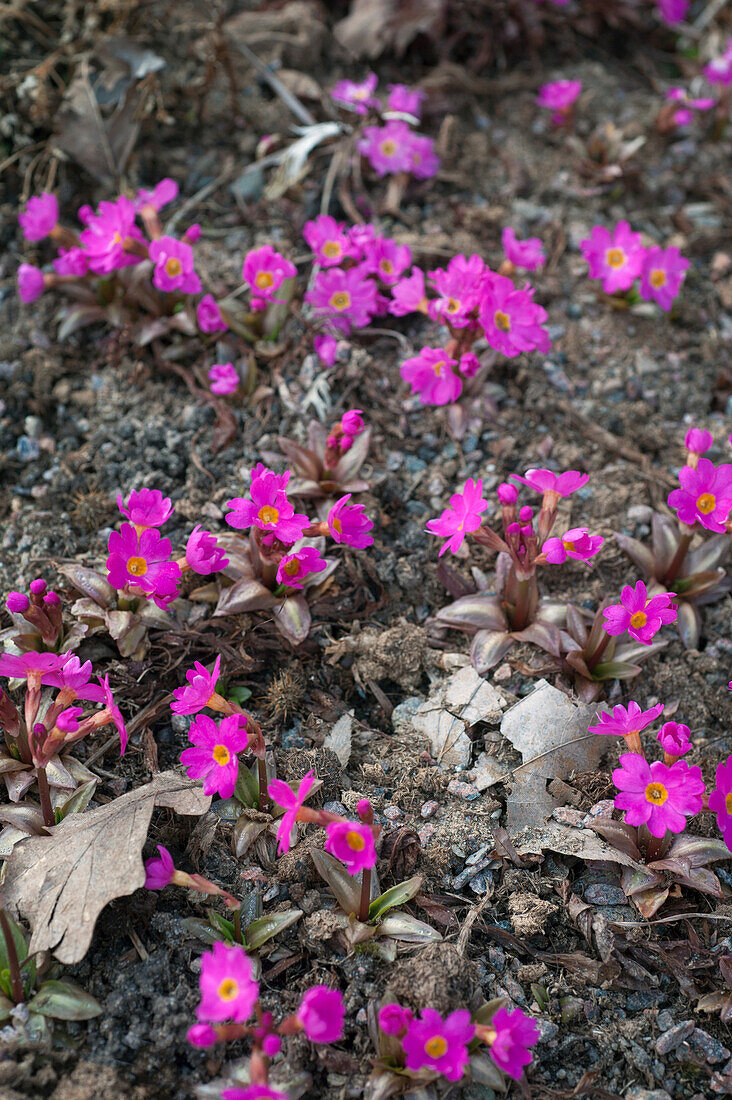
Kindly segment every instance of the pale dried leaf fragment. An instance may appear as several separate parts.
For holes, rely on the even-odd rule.
[[[437,684],[426,701],[418,707],[412,719],[412,726],[429,739],[431,754],[443,768],[466,767],[470,763],[471,747],[470,729],[479,722],[499,723],[506,702],[504,697],[469,665],[460,669],[447,679]]]
[[[141,854],[154,806],[166,806],[183,815],[200,816],[209,808],[211,798],[204,795],[198,782],[168,771],[160,774],[151,782],[85,814],[68,816],[61,824],[48,829],[49,835],[31,837],[15,846],[9,858],[1,898],[7,910],[27,919],[32,929],[29,953],[50,949],[61,963],[70,964],[80,961],[88,950],[97,918],[107,902],[132,893],[145,883],[145,871]]]
[[[447,0],[354,0],[349,15],[338,23],[333,31],[336,39],[356,56],[374,58],[392,47],[399,57],[420,33],[435,40],[441,33],[447,8]]]
[[[343,768],[347,767],[350,759],[352,748],[352,734],[354,715],[354,711],[352,710],[342,716],[334,725],[324,741],[324,747],[332,750],[338,758],[340,763]]]

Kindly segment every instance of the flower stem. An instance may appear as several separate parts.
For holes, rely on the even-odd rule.
[[[53,808],[51,803],[49,786],[45,767],[37,767],[37,777],[40,803],[45,826],[52,826],[56,823]]]
[[[259,789],[259,812],[265,812],[269,803],[269,798],[267,790],[268,782],[267,778],[266,761],[260,757],[257,757],[257,765]]]
[[[24,990],[16,946],[10,923],[4,908],[0,907],[0,926],[4,938],[8,963],[13,1001],[16,1005],[24,1002]]]
[[[667,587],[675,581],[679,574],[686,558],[689,547],[693,538],[694,532],[692,531],[682,534],[675,553],[669,566],[663,578],[663,583]]]
[[[610,635],[603,631],[603,636],[592,654],[584,659],[589,669],[593,670],[595,666],[599,663],[602,656],[610,641]]]
[[[529,579],[517,581],[517,591],[512,620],[512,627],[514,631],[519,631],[524,629],[527,624],[529,603],[530,587],[530,577]]]
[[[244,942],[242,933],[241,920],[241,910],[237,908],[234,912],[234,939],[236,943],[243,945]]]
[[[627,751],[645,756],[640,735],[640,731],[634,730],[623,736]]]
[[[362,923],[366,923],[369,918],[372,873],[370,867],[362,871],[361,891],[358,918]]]
[[[648,841],[645,858],[647,864],[652,862],[657,859],[661,858],[663,852],[665,837],[658,838],[651,835]]]

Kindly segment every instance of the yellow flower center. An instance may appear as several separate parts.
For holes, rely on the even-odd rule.
[[[358,852],[362,851],[365,846],[365,839],[359,832],[352,830],[347,833],[346,838],[347,843],[351,850]]]
[[[616,269],[622,267],[626,260],[626,256],[624,250],[620,248],[610,248],[606,254],[606,260],[608,265]]]
[[[351,297],[349,293],[344,291],[338,291],[333,294],[329,301],[329,305],[339,311],[349,308],[351,301]]]
[[[699,512],[706,515],[713,511],[716,505],[716,500],[714,495],[710,493],[702,493],[696,501],[696,506]]]
[[[655,269],[651,272],[650,279],[651,285],[655,288],[659,288],[665,285],[667,281],[667,277],[665,271],[661,269]]]
[[[366,88],[360,88],[352,92],[353,99],[361,101],[367,98],[369,94],[369,90]]]
[[[393,270],[393,266],[391,262],[387,259],[380,261],[380,267],[383,272],[387,274],[391,274]]]
[[[510,331],[511,327],[510,317],[504,312],[499,310],[495,312],[494,319],[495,324],[498,329],[504,332]]]
[[[300,564],[298,558],[294,558],[284,565],[284,572],[291,577],[296,576],[300,570]]]
[[[175,257],[170,257],[165,264],[165,271],[169,276],[174,277],[180,275],[182,268],[180,260]]]
[[[726,813],[732,816],[732,791],[726,795],[725,802]]]
[[[652,782],[646,787],[645,794],[646,800],[656,806],[660,806],[664,804],[668,797],[668,791],[666,787],[659,782]]]
[[[343,532],[342,531],[342,524],[339,518],[334,518],[331,522],[332,528],[339,533]]]
[[[146,559],[140,556],[133,556],[128,559],[127,564],[127,571],[135,576],[142,576],[146,574],[148,567]]]
[[[568,551],[573,552],[575,549],[575,545],[573,541],[563,540],[563,547]]]
[[[218,989],[218,994],[221,999],[228,1002],[234,1000],[238,995],[238,983],[232,979],[226,978],[220,985]]]
[[[389,157],[394,156],[397,150],[397,145],[395,141],[388,139],[380,143],[379,149],[385,156]]]
[[[279,510],[269,505],[265,505],[258,511],[258,518],[260,522],[266,525],[277,523],[279,518]]]
[[[454,314],[458,312],[460,308],[460,302],[453,298],[449,298],[446,309],[446,313]]]
[[[274,284],[274,280],[272,274],[266,271],[260,271],[255,278],[255,284],[258,289],[263,290],[271,288]]]
[[[119,232],[115,232],[112,238],[112,242],[117,244],[121,243],[122,239],[120,234]]]
[[[334,258],[340,256],[341,252],[341,245],[336,241],[326,241],[322,247],[322,251],[325,256],[329,258]]]
[[[647,619],[647,614],[643,611],[637,611],[630,617],[630,625],[635,629],[639,629],[646,625]]]
[[[445,365],[445,361],[438,361],[432,365],[433,373],[438,377],[442,377],[443,369]]]
[[[216,744],[212,753],[213,758],[218,765],[223,767],[227,765],[231,758],[231,754],[225,745],[221,744]]]
[[[448,1046],[447,1042],[443,1036],[434,1036],[425,1043],[424,1049],[427,1055],[433,1059],[439,1059],[447,1052]]]

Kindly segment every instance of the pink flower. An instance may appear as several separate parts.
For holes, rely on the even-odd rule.
[[[131,523],[123,523],[119,532],[110,533],[108,545],[109,555],[107,559],[108,583],[119,590],[129,585],[159,597],[172,596],[176,591],[181,572],[177,563],[170,560],[171,548],[170,539],[162,538],[156,528],[148,528],[139,533]]]
[[[252,963],[242,947],[236,943],[230,947],[218,940],[210,952],[205,952],[201,957],[201,971],[199,981],[201,1000],[196,1010],[198,1021],[214,1023],[232,1020],[238,1023],[246,1023],[251,1016],[259,995],[259,984],[254,981]]]
[[[557,474],[547,469],[541,468],[533,468],[526,471],[525,476],[510,474],[512,478],[543,494],[552,494],[559,498],[567,497],[585,485],[589,480],[589,475],[572,470]]]
[[[450,498],[450,507],[444,510],[440,517],[427,522],[427,530],[436,535],[448,538],[439,551],[439,557],[449,549],[451,553],[455,553],[463,543],[466,535],[478,529],[482,523],[481,514],[488,508],[488,502],[482,497],[483,487],[482,479],[475,480],[468,478],[461,492],[453,494]]]
[[[601,226],[594,226],[589,237],[580,241],[580,248],[589,266],[589,277],[603,279],[603,291],[608,294],[628,290],[635,279],[641,274],[646,254],[641,242],[641,234],[631,231],[628,221],[620,221],[611,235],[608,230]]]
[[[78,698],[100,702],[104,699],[104,694],[102,688],[89,682],[93,673],[92,664],[90,659],[82,663],[76,654],[64,653],[61,657],[61,663],[60,667],[44,675],[43,680],[44,684],[58,688],[67,692],[73,692]]]
[[[30,603],[28,596],[23,593],[17,592],[10,592],[6,601],[6,608],[12,614],[21,614],[29,609]]]
[[[453,403],[461,395],[463,383],[453,369],[457,365],[457,361],[451,358],[444,349],[423,347],[419,355],[405,360],[399,368],[403,380],[411,385],[412,392],[419,395],[423,404],[442,405]]]
[[[373,539],[367,532],[373,528],[374,524],[364,513],[364,506],[360,504],[348,506],[347,502],[352,498],[350,493],[341,497],[331,508],[327,517],[327,522],[330,533],[335,542],[351,546],[355,548],[364,549],[373,543]]]
[[[552,345],[547,330],[541,327],[548,315],[542,307],[533,302],[533,288],[518,290],[509,278],[494,274],[485,284],[480,311],[480,321],[488,341],[494,348],[511,359],[521,353],[536,350],[547,352]]]
[[[17,217],[26,240],[31,241],[40,241],[49,235],[57,224],[59,211],[57,197],[51,193],[45,192],[38,196],[34,196],[27,202],[25,211]]]
[[[359,822],[340,821],[338,822],[329,822],[326,827],[327,838],[324,846],[325,850],[345,864],[348,873],[354,876],[362,870],[373,868],[376,862],[376,853],[372,828]]]
[[[321,558],[317,550],[312,547],[305,547],[292,554],[283,556],[278,567],[276,577],[277,584],[281,584],[293,589],[303,590],[303,582],[310,576],[324,570],[327,566],[327,562]]]
[[[126,505],[120,493],[117,498],[117,502],[120,512],[133,524],[138,528],[151,527],[160,527],[170,518],[174,510],[171,499],[164,496],[159,490],[144,488],[140,490],[134,490],[130,493]]]
[[[411,116],[415,121],[419,121],[421,114],[421,105],[428,93],[420,89],[411,89],[407,86],[400,84],[392,84],[388,86],[389,93],[387,111]],[[385,113],[385,118],[389,115]]]
[[[499,484],[496,490],[496,494],[499,500],[502,505],[510,506],[515,504],[518,498],[518,491],[515,486],[507,482]],[[528,471],[529,474],[537,471]]]
[[[6,652],[0,653],[0,676],[11,678],[26,678],[35,673],[42,673],[44,681],[47,675],[56,672],[63,666],[66,655],[60,656],[56,654],[29,651],[17,656]]]
[[[485,264],[479,256],[466,257],[461,253],[450,260],[446,269],[439,268],[428,273],[438,296],[429,303],[428,311],[431,319],[448,323],[452,329],[466,327],[477,313],[481,298],[484,280],[488,272]]]
[[[144,206],[150,206],[157,211],[177,198],[179,191],[178,183],[170,178],[165,178],[158,182],[153,190],[139,189],[135,201],[135,206],[138,211]]]
[[[200,301],[197,306],[197,318],[199,327],[203,333],[209,334],[221,331],[226,331],[228,327],[222,316],[218,305],[211,294],[207,294]]]
[[[726,763],[719,763],[716,769],[715,790],[710,794],[708,802],[709,809],[717,815],[717,825],[721,832],[724,840],[728,847],[732,850],[732,756],[728,756]]]
[[[605,711],[597,713],[598,725],[588,727],[588,732],[604,735],[609,735],[626,737],[632,734],[637,734],[657,719],[664,709],[664,704],[658,704],[646,710],[642,710],[638,703],[629,700],[627,709],[619,704],[613,707],[611,714]]]
[[[561,538],[551,538],[545,541],[542,547],[542,553],[546,555],[547,561],[552,564],[563,564],[568,557],[578,560],[587,560],[596,555],[604,542],[603,536],[591,536],[586,528],[578,528],[566,531]]]
[[[209,532],[201,529],[201,525],[196,525],[189,537],[186,547],[186,562],[193,571],[200,575],[209,575],[224,569],[229,563],[224,550],[219,546],[215,537]]]
[[[285,280],[296,276],[297,272],[296,266],[277,252],[269,244],[254,250],[250,251],[245,258],[242,270],[242,278],[250,287],[252,291],[267,302],[275,300],[274,295],[279,289]]]
[[[307,798],[315,782],[315,773],[311,769],[301,780],[296,794],[288,784],[280,780],[272,780],[268,786],[268,793],[271,799],[278,805],[285,808],[286,812],[280,822],[277,833],[278,849],[280,856],[290,850],[290,838],[297,819],[297,815]]]
[[[216,684],[220,673],[221,655],[218,655],[211,673],[206,670],[205,666],[198,661],[194,662],[194,668],[185,672],[188,685],[173,689],[174,702],[170,704],[172,712],[179,714],[195,714],[208,704],[210,699],[216,692]]]
[[[489,1055],[499,1069],[515,1080],[519,1080],[523,1073],[523,1067],[533,1061],[528,1049],[538,1042],[540,1035],[540,1030],[534,1021],[517,1008],[511,1011],[502,1006],[492,1017],[488,1029],[493,1035],[489,1048]]]
[[[238,389],[240,382],[240,378],[235,366],[230,362],[220,364],[215,364],[209,369],[208,374],[211,392],[218,395],[229,395],[233,393]]]
[[[379,177],[400,172],[409,172],[412,162],[413,133],[405,121],[389,121],[383,127],[369,126],[364,128],[363,135],[358,143],[358,150],[369,162],[371,166]]]
[[[700,457],[708,451],[713,446],[714,440],[712,433],[702,429],[692,428],[686,433],[685,440],[685,447],[691,453]]]
[[[365,270],[375,273],[384,284],[391,286],[397,283],[401,275],[409,266],[411,262],[411,251],[407,245],[399,245],[390,238],[378,238],[366,247]]]
[[[679,757],[685,754],[693,748],[690,739],[690,728],[684,724],[668,721],[662,726],[656,738],[664,752],[670,756]]]
[[[244,1087],[237,1087],[224,1089],[221,1094],[222,1100],[288,1100],[287,1094],[272,1089],[267,1086],[258,1084],[255,1084]]]
[[[361,224],[357,223],[347,228],[346,233],[349,242],[350,250],[350,254],[354,259],[359,260],[363,259],[366,249],[376,238],[377,234],[375,227],[371,222]]]
[[[98,713],[103,716],[105,710],[108,715],[108,721],[111,721],[115,725],[120,738],[120,754],[124,755],[128,741],[128,735],[125,723],[121,712],[114,700],[113,695],[109,686],[109,677],[98,677],[101,686],[103,695],[102,700],[105,705],[104,711]]]
[[[140,258],[125,251],[125,240],[131,239],[145,245],[144,237],[135,224],[135,210],[133,202],[125,196],[121,196],[114,202],[104,201],[100,202],[96,213],[89,213],[86,219],[86,228],[80,233],[80,240],[88,256],[90,269],[97,274],[107,274],[119,268],[140,262]]]
[[[87,273],[88,267],[88,259],[85,251],[80,248],[74,247],[68,250],[60,249],[58,257],[53,260],[53,266],[56,273],[61,276],[67,276],[82,277]]]
[[[436,153],[433,140],[426,136],[413,133],[408,147],[409,157],[409,169],[414,179],[429,179],[438,173],[441,163],[440,159]]]
[[[522,242],[518,240],[513,229],[507,226],[502,230],[502,243],[505,255],[509,261],[517,267],[532,271],[543,266],[546,260],[542,242],[539,238],[528,238]]]
[[[296,1016],[310,1042],[325,1044],[339,1041],[343,1036],[343,1024],[345,1012],[342,994],[324,985],[316,985],[306,991],[301,1001]]]
[[[434,1008],[425,1008],[420,1017],[412,1019],[401,1043],[406,1057],[406,1068],[414,1072],[426,1068],[445,1077],[452,1082],[461,1079],[469,1062],[468,1045],[474,1036],[475,1028],[470,1019],[470,1011],[463,1009],[452,1012],[444,1019]]]
[[[236,714],[226,717],[218,724],[207,715],[199,714],[189,729],[188,735],[193,747],[184,750],[179,757],[190,778],[203,780],[203,790],[206,795],[217,793],[224,799],[231,797],[237,782],[239,763],[237,754],[245,750],[248,744],[248,735],[246,729],[246,715]]]
[[[681,22],[686,16],[689,6],[689,0],[657,0],[660,16],[667,22],[671,24]]]
[[[728,85],[732,84],[732,39],[728,39],[727,47],[722,55],[712,60],[703,70],[704,74],[709,81],[721,85]]]
[[[686,817],[698,813],[702,807],[705,788],[700,767],[690,767],[682,760],[669,766],[657,760],[650,764],[641,754],[632,752],[619,755],[620,766],[612,772],[613,781],[621,793],[614,800],[615,807],[626,811],[625,822],[633,826],[646,825],[654,837],[663,838],[668,830],[678,834],[686,828]]]
[[[298,541],[309,524],[307,515],[295,513],[293,505],[289,502],[285,490],[290,474],[278,475],[263,467],[261,471],[257,467],[252,478],[250,489],[251,500],[235,498],[226,502],[226,506],[234,510],[226,517],[226,523],[237,529],[247,529],[254,526],[265,533],[264,543],[269,546],[275,538],[288,545]]]
[[[655,300],[664,311],[669,311],[675,298],[678,294],[686,271],[689,266],[689,261],[682,257],[678,248],[672,246],[665,249],[655,246],[646,252],[641,274],[640,295],[643,300]]]
[[[365,424],[362,416],[363,410],[348,410],[341,418],[340,426],[343,433],[352,437],[356,437],[365,430]]]
[[[380,1029],[386,1034],[392,1036],[401,1036],[409,1026],[413,1018],[413,1013],[409,1009],[402,1006],[397,1003],[391,1003],[382,1007],[379,1012],[378,1020]]]
[[[169,236],[163,236],[149,243],[149,256],[155,265],[152,280],[154,286],[165,292],[199,293],[201,289],[201,282],[194,269],[193,250],[189,244]]]
[[[560,80],[540,86],[536,101],[539,106],[547,108],[553,111],[552,121],[557,125],[562,125],[567,119],[570,109],[582,91],[582,82],[578,80]]]
[[[337,352],[337,341],[335,337],[329,334],[321,334],[314,337],[313,341],[313,345],[315,352],[322,363],[328,367],[333,366],[336,360]]]
[[[331,91],[331,96],[339,105],[346,106],[359,115],[367,115],[369,108],[379,109],[380,101],[373,95],[378,83],[378,76],[372,72],[362,82],[356,82],[346,79],[337,82]]]
[[[350,332],[351,327],[358,328],[366,326],[378,311],[376,284],[358,267],[347,270],[336,268],[319,272],[315,278],[313,286],[304,296],[305,300],[313,306],[317,314],[328,318],[330,323],[346,334]]]
[[[459,370],[462,375],[467,378],[471,378],[478,374],[481,367],[480,361],[474,353],[470,352],[462,354],[459,361]]]
[[[732,465],[725,463],[716,468],[711,461],[705,458],[699,458],[697,468],[686,466],[682,468],[679,474],[680,488],[672,491],[668,497],[668,505],[677,512],[679,521],[691,526],[697,523],[703,528],[720,533],[725,533],[727,520],[732,508]]]
[[[351,245],[343,223],[336,221],[333,217],[326,215],[321,215],[314,220],[307,221],[303,229],[303,236],[315,255],[316,261],[323,267],[328,267],[340,265],[346,257],[351,255]]]
[[[19,266],[17,274],[17,282],[19,295],[22,301],[27,304],[36,300],[43,292],[45,288],[45,281],[43,273],[37,266],[24,263]]]
[[[410,275],[397,283],[391,288],[392,300],[389,305],[389,310],[392,315],[399,316],[404,316],[414,312],[420,311],[427,306],[427,300],[425,288],[425,273],[419,268],[414,266]]]
[[[56,727],[64,733],[76,733],[79,728],[79,719],[83,714],[83,708],[79,707],[69,707],[61,712],[56,720]]]
[[[171,883],[175,870],[173,859],[169,852],[165,847],[158,845],[159,858],[151,858],[145,861],[146,878],[144,885],[147,890],[161,890]]]
[[[621,601],[619,605],[613,605],[603,610],[605,632],[612,636],[622,634],[626,629],[630,636],[642,644],[650,645],[653,638],[662,625],[675,621],[678,611],[672,604],[673,593],[664,593],[648,598],[646,586],[640,579],[635,586],[625,585],[621,593]]]
[[[205,1048],[215,1045],[218,1040],[216,1030],[209,1024],[197,1024],[192,1026],[188,1029],[186,1037],[188,1042],[193,1046],[199,1048]]]

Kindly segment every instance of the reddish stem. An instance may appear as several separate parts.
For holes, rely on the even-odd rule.
[[[0,926],[5,942],[13,1000],[16,1005],[24,1002],[24,990],[16,946],[10,923],[4,909],[0,906]]]
[[[40,803],[45,825],[49,827],[55,825],[55,817],[51,802],[49,786],[45,767],[36,768]]]

